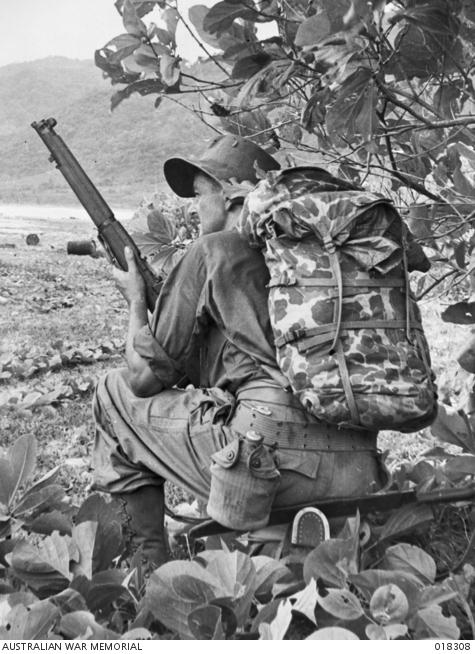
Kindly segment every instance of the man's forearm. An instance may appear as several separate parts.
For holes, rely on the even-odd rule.
[[[134,393],[138,396],[149,396],[157,393],[161,391],[163,387],[160,381],[152,371],[149,366],[147,361],[134,349],[134,340],[139,331],[148,324],[148,319],[147,308],[145,298],[140,298],[131,302],[129,306],[129,320],[126,344],[126,358],[129,371],[129,382]]]

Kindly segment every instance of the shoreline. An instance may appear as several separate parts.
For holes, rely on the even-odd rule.
[[[85,209],[80,205],[61,205],[22,203],[0,203],[0,219],[3,223],[4,221],[27,220],[73,220],[86,222],[91,220]],[[111,208],[115,216],[119,221],[131,219],[138,207],[133,208],[113,206]]]

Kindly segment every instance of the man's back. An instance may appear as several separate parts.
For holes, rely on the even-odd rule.
[[[245,382],[256,379],[267,379],[286,387],[286,380],[277,368],[267,305],[268,272],[262,255],[256,250],[251,249],[245,239],[235,232],[221,232],[200,237],[170,274],[160,296],[149,328],[144,328],[135,339],[134,346],[141,356],[147,359],[152,370],[163,370],[163,351],[167,355],[169,363],[173,362],[174,373],[161,380],[169,388],[184,376],[198,386],[217,387],[234,392]]]

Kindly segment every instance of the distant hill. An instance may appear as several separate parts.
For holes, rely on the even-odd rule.
[[[162,162],[175,152],[183,155],[198,154],[204,140],[209,138],[215,133],[188,111],[167,98],[163,101],[158,109],[154,108],[154,97],[132,97],[124,102],[111,114],[109,110],[112,88],[92,62],[68,59],[63,57],[51,57],[42,60],[0,67],[0,202],[70,203],[72,193],[60,174],[48,160],[48,152],[30,125],[33,121],[54,115],[58,122],[57,129],[106,199],[110,204],[133,206],[146,196],[156,191],[166,190],[162,172]]]

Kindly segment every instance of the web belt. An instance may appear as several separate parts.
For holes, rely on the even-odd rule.
[[[253,430],[262,435],[267,445],[276,445],[282,449],[314,451],[369,451],[376,450],[377,431],[364,431],[338,427],[324,423],[298,423],[277,421],[262,413],[265,407],[255,406],[240,402],[237,406],[233,416],[228,425],[233,430],[244,436],[249,430]]]

